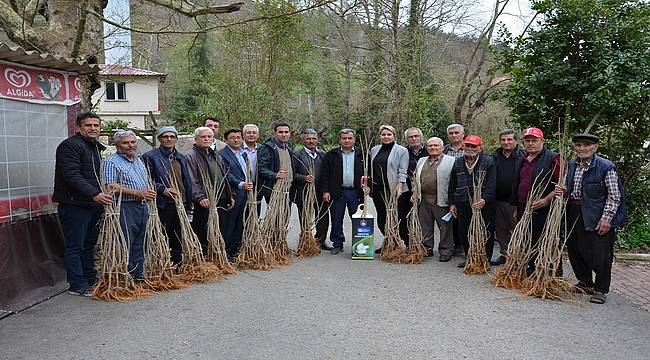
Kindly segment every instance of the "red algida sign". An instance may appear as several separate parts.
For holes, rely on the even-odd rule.
[[[14,64],[10,64],[0,63],[0,97],[38,103],[57,103],[66,105],[70,105],[80,101],[80,91],[81,87],[78,75],[68,73],[46,70],[38,70]]]

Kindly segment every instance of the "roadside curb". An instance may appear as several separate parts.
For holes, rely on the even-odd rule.
[[[646,261],[650,261],[650,254],[632,253],[615,253],[614,256],[616,260],[629,260]]]

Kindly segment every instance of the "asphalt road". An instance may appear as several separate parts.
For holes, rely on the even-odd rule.
[[[583,297],[581,303],[543,301],[492,287],[489,276],[466,276],[455,266],[457,261],[439,263],[436,257],[426,259],[422,265],[389,264],[380,261],[352,260],[347,247],[343,255],[333,256],[326,252],[315,258],[294,261],[289,267],[267,271],[243,271],[220,282],[195,286],[131,302],[109,303],[63,294],[18,314],[0,320],[0,359],[11,359],[371,359],[641,359],[650,359],[650,313],[641,310],[613,292],[605,305],[591,305]],[[294,216],[290,232],[290,245],[295,248],[297,237],[297,221]]]

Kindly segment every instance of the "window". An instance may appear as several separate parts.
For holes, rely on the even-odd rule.
[[[106,100],[126,100],[126,84],[123,82],[106,82]]]

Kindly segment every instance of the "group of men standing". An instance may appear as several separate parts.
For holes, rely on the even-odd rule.
[[[245,205],[256,188],[258,205],[263,198],[268,205],[275,182],[282,178],[291,182],[290,199],[303,214],[305,185],[314,183],[317,195],[315,209],[316,239],[322,248],[334,255],[343,253],[345,209],[350,217],[363,200],[366,168],[364,153],[356,145],[356,133],[352,128],[339,131],[339,145],[326,153],[318,147],[318,133],[311,128],[301,132],[302,149],[295,153],[290,143],[291,127],[286,123],[275,123],[272,137],[260,144],[258,126],[251,124],[226,130],[219,141],[219,120],[209,117],[194,132],[194,144],[185,155],[177,149],[178,131],[172,126],[163,126],[155,133],[161,145],[138,158],[136,137],[132,131],[118,131],[114,136],[117,153],[102,161],[100,152],[105,148],[99,142],[100,118],[92,113],[83,113],[77,117],[78,133],[60,144],[57,149],[54,200],[58,203],[65,239],[65,262],[71,293],[88,296],[96,277],[93,265],[93,255],[102,208],[120,199],[122,229],[129,245],[129,269],[137,280],[143,278],[144,238],[148,212],[146,202],[155,199],[159,214],[168,236],[172,263],[183,262],[178,205],[192,212],[192,226],[203,247],[207,249],[207,224],[209,212],[218,210],[227,253],[231,260],[237,256],[242,237]],[[401,215],[415,211],[420,220],[428,256],[433,256],[435,227],[439,230],[438,254],[441,262],[450,261],[456,248],[469,249],[467,234],[473,210],[480,209],[487,228],[487,256],[494,267],[504,263],[511,233],[523,210],[536,178],[548,179],[541,199],[533,204],[533,241],[539,239],[553,196],[560,196],[566,187],[570,197],[569,214],[577,223],[568,244],[569,258],[580,282],[577,286],[600,295],[602,302],[609,288],[614,228],[625,223],[625,207],[622,187],[611,162],[595,155],[599,138],[589,134],[576,135],[573,139],[578,159],[570,163],[567,185],[557,183],[561,169],[558,154],[544,147],[544,134],[537,128],[526,129],[523,134],[523,150],[519,145],[516,131],[508,129],[499,134],[500,147],[490,155],[483,153],[483,140],[475,135],[465,135],[463,125],[453,124],[446,129],[450,144],[435,136],[424,143],[421,129],[411,127],[405,131],[408,153],[407,185],[399,189],[398,208]],[[400,235],[408,246],[407,221],[400,219]],[[500,256],[492,261],[493,242],[499,243]],[[481,199],[473,201],[474,188],[481,185]],[[413,191],[417,187],[421,196],[415,209]],[[331,221],[330,246],[325,243]],[[482,174],[483,181],[478,185],[476,174]],[[592,271],[596,271],[596,281],[592,281]]]

